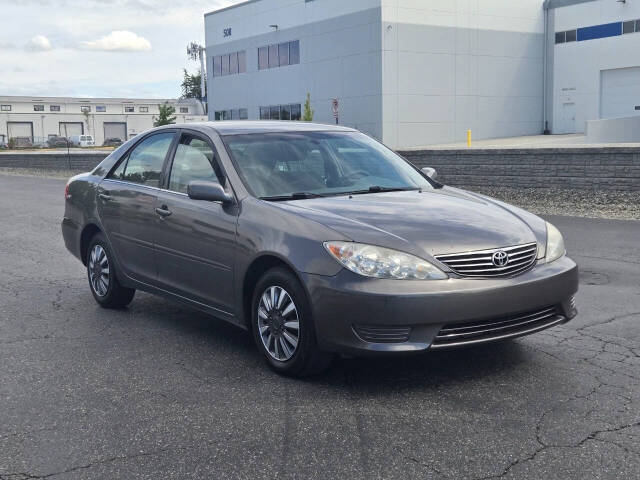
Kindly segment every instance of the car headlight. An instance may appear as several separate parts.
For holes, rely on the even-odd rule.
[[[547,232],[546,259],[547,263],[552,262],[564,256],[566,252],[563,237],[559,230],[549,222],[546,222]]]
[[[439,280],[449,278],[446,274],[434,265],[418,257],[391,249],[358,243],[337,241],[324,242],[325,249],[345,267],[353,272],[367,277],[406,280]]]

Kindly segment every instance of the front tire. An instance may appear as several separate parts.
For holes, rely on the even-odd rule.
[[[96,302],[102,307],[107,308],[123,308],[130,304],[135,294],[135,290],[128,288],[122,286],[117,279],[115,263],[109,246],[106,239],[102,233],[97,233],[91,240],[89,244],[86,262],[88,279],[91,291]]]
[[[291,376],[301,377],[319,373],[327,369],[333,356],[318,350],[315,334],[315,330],[310,306],[303,288],[297,278],[289,271],[283,268],[275,268],[266,272],[259,280],[254,291],[251,305],[252,317],[252,330],[256,344],[269,366],[278,373]]]

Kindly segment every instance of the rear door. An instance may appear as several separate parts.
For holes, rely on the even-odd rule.
[[[153,243],[153,226],[156,218],[155,205],[162,179],[163,168],[176,135],[176,131],[163,131],[148,136],[136,145],[120,162],[117,166],[99,185],[97,202],[99,215],[107,235],[124,272],[129,277],[147,283],[155,283],[157,276]]]
[[[233,314],[233,267],[236,244],[237,207],[216,202],[191,200],[187,195],[187,186],[191,180],[201,180],[220,183],[230,192],[230,188],[220,167],[214,146],[209,139],[194,132],[183,132],[175,150],[173,161],[168,165],[164,190],[158,193],[156,204],[157,211],[154,242],[157,253],[158,277],[161,287],[214,309],[223,314]]]

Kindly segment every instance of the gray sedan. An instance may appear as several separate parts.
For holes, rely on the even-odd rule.
[[[124,143],[91,172],[71,178],[65,189],[66,207],[62,227],[66,247],[85,264],[92,296],[104,308],[123,308],[132,301],[136,289],[151,292],[205,311],[251,332],[268,365],[280,373],[303,376],[325,369],[334,355],[390,354],[448,348],[519,337],[566,322],[576,315],[574,298],[578,285],[577,265],[566,256],[562,235],[554,226],[526,211],[483,196],[439,184],[432,169],[419,170],[380,143],[352,129],[296,122],[242,122],[175,125],[157,128]]]

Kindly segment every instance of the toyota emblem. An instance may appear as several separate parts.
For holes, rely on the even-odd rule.
[[[493,264],[497,267],[502,267],[506,266],[509,260],[509,256],[508,255],[505,251],[499,250],[493,254],[492,259]]]

